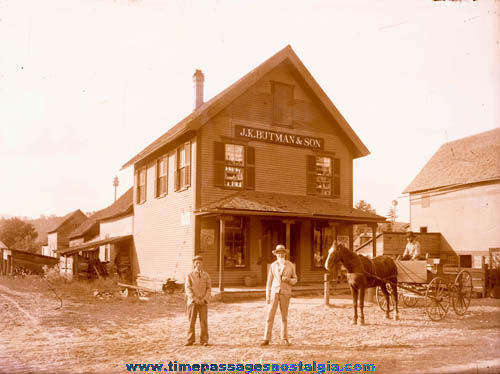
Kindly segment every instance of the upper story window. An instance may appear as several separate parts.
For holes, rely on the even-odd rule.
[[[165,156],[157,160],[156,169],[156,175],[155,196],[160,197],[166,195],[168,191],[168,156]]]
[[[226,187],[239,188],[243,188],[245,163],[244,156],[244,151],[245,147],[243,145],[229,144],[225,144],[225,169],[224,184]]]
[[[177,163],[176,161],[175,182],[175,190],[177,191],[185,189],[190,186],[191,178],[191,143],[187,142],[182,146],[177,149],[176,155]]]
[[[254,148],[239,144],[223,143],[215,142],[215,185],[233,189],[241,189],[245,188],[250,189],[255,189],[255,152]]]
[[[329,197],[340,197],[340,159],[324,156],[318,156],[308,155],[307,164],[307,194]]]
[[[293,93],[293,86],[286,84],[278,82],[271,81],[272,97],[272,123],[275,125],[289,126],[291,127],[293,123],[293,104],[294,100]]]
[[[142,203],[146,201],[146,168],[142,168],[137,172],[136,189],[136,203],[138,204]]]

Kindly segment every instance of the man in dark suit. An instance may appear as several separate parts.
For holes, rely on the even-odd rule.
[[[288,339],[287,328],[287,319],[289,303],[292,293],[292,285],[297,284],[297,277],[295,267],[290,261],[286,260],[286,255],[289,251],[280,243],[272,253],[277,256],[277,260],[271,264],[267,280],[266,291],[266,302],[271,305],[268,310],[264,338],[261,344],[263,346],[269,345],[271,338],[275,314],[279,305],[282,319],[281,328],[281,338],[286,345],[290,344]]]
[[[198,313],[199,315],[201,332],[200,337],[200,343],[206,347],[208,344],[208,304],[211,293],[211,280],[209,274],[202,269],[203,261],[202,256],[195,256],[193,259],[193,271],[186,275],[185,287],[185,291],[187,298],[187,303],[189,323],[189,328],[187,341],[185,345],[188,346],[193,345],[195,341],[195,326]]]

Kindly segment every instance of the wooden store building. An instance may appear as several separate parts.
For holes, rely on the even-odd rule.
[[[376,223],[385,221],[384,217],[353,209],[353,160],[370,153],[291,48],[287,46],[232,85],[208,101],[203,101],[204,76],[198,69],[193,76],[195,103],[194,111],[127,162],[122,168],[133,166],[135,175],[133,235],[136,249],[138,278],[161,282],[170,277],[182,280],[191,269],[193,255],[203,255],[205,269],[210,273],[214,285],[242,285],[245,278],[252,277],[258,285],[265,282],[268,265],[275,260],[271,250],[280,242],[290,249],[290,260],[295,264],[300,283],[321,282],[324,272],[323,264],[333,239],[341,240],[352,248],[352,224],[369,224],[375,231]]]

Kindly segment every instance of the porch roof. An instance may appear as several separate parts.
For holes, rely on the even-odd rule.
[[[130,239],[134,236],[131,235],[127,235],[123,236],[113,237],[97,241],[89,242],[76,246],[72,246],[55,251],[62,255],[70,255],[77,252],[94,250],[95,248],[106,244],[110,244]]]
[[[218,214],[259,215],[274,216],[282,216],[304,218],[313,218],[346,221],[352,223],[372,223],[385,222],[386,218],[375,214],[369,213],[332,201],[333,199],[314,196],[305,196],[266,192],[261,192],[245,190],[236,193],[195,210],[195,215]]]

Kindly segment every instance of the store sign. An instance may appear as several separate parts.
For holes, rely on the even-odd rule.
[[[323,149],[324,145],[324,139],[306,136],[273,131],[254,128],[236,125],[235,127],[236,137],[272,143],[277,144],[301,147],[315,149]]]

